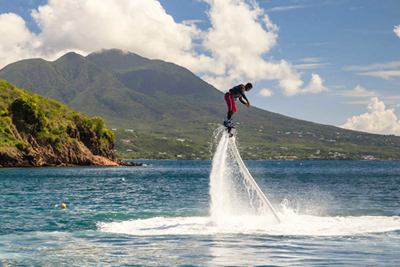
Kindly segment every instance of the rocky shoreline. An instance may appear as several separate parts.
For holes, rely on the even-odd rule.
[[[145,165],[141,163],[127,162],[116,158],[114,150],[114,143],[110,143],[106,153],[104,150],[99,149],[98,137],[94,135],[84,140],[79,140],[78,137],[76,142],[65,144],[58,150],[56,150],[49,144],[42,140],[38,140],[31,135],[25,135],[17,132],[13,132],[18,139],[30,145],[28,145],[18,148],[9,148],[6,150],[0,150],[0,168],[15,167],[55,167],[78,166],[141,166]]]
[[[19,167],[23,168],[36,167],[79,167],[77,166],[84,167],[101,167],[124,166],[147,166],[147,164],[132,162],[126,162],[122,160],[119,160],[113,161],[104,157],[100,156],[93,156],[93,161],[88,164],[81,164],[59,163],[60,164],[52,163],[44,163],[40,165],[30,163],[25,161],[23,162],[2,162],[2,164],[0,164],[0,168],[14,168]],[[0,157],[2,156],[0,153]]]

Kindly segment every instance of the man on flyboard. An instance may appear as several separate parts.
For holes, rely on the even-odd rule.
[[[247,83],[246,85],[241,84],[234,87],[229,90],[225,95],[225,100],[227,104],[228,108],[228,110],[227,117],[223,123],[223,125],[227,127],[229,129],[231,129],[235,127],[232,122],[232,118],[233,114],[237,111],[237,108],[235,102],[237,99],[249,108],[250,106],[249,100],[247,98],[245,94],[245,92],[250,91],[253,87],[251,83]]]

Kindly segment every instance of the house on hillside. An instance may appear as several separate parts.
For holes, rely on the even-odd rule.
[[[360,159],[365,160],[377,160],[377,158],[376,158],[372,155],[365,155],[360,157],[362,158]]]

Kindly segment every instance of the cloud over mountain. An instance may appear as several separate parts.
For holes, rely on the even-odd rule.
[[[0,14],[0,35],[2,38],[0,44],[0,66],[3,67],[7,64],[22,58],[27,58],[32,55],[31,51],[31,47],[35,45],[35,43],[29,43],[33,41],[35,36],[29,31],[24,20],[19,16],[15,14],[11,13],[5,14]]]
[[[370,101],[367,108],[368,112],[348,119],[346,123],[340,127],[347,129],[379,134],[391,134],[400,135],[400,122],[394,113],[395,109],[387,109],[383,101],[379,101],[377,97],[373,97]]]

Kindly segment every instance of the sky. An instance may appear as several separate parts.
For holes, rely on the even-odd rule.
[[[224,92],[238,84],[253,83],[253,89],[246,94],[252,106],[298,119],[372,133],[400,135],[400,1],[396,0],[80,0],[0,0],[0,69],[11,63],[24,59],[41,57],[51,62],[68,52],[74,51],[84,56],[97,51],[114,48],[135,53],[144,57],[172,62],[187,68],[207,82]],[[226,105],[222,98],[221,105]]]

